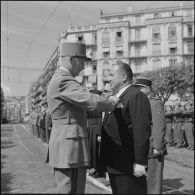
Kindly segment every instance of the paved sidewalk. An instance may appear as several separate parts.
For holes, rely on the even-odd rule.
[[[165,161],[163,181],[163,194],[193,194],[194,192],[193,184],[194,182],[194,177],[193,173],[194,167],[194,151],[190,151],[185,148],[179,148],[179,149],[172,147],[167,147],[168,151],[168,155],[165,157]],[[110,183],[108,179],[101,177],[103,178],[94,178],[90,176],[87,176],[88,181],[89,180],[96,185],[101,187],[110,192],[111,193]],[[46,147],[47,145],[48,144],[42,142],[40,139],[37,139],[41,141]]]

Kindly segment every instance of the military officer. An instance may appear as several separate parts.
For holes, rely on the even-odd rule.
[[[52,126],[52,122],[51,115],[48,110],[48,105],[47,100],[45,104],[46,108],[45,107],[46,111],[45,124],[46,138],[46,142],[49,143],[49,140]]]
[[[89,138],[89,142],[90,158],[90,167],[91,169],[89,175],[93,176],[94,177],[100,177],[104,175],[100,170],[99,154],[99,150],[100,146],[98,140],[98,136],[102,135],[101,134],[102,120],[102,113],[97,113],[92,111],[88,111],[87,113],[87,117]],[[101,95],[102,93],[101,91],[97,90],[93,89],[95,90],[90,90],[91,93],[93,93]]]
[[[87,133],[87,129],[86,110],[93,110],[98,112],[114,110],[115,106],[118,102],[118,98],[112,97],[107,99],[96,94],[91,93],[85,89],[77,82],[75,78],[80,72],[84,68],[84,64],[90,59],[86,57],[86,45],[81,43],[72,43],[61,40],[59,47],[60,54],[59,63],[59,67],[54,74],[48,86],[47,95],[48,109],[51,114],[52,122],[52,128],[49,143],[49,165],[53,168],[58,190],[58,193],[84,193],[86,177],[86,169],[89,165],[89,153]]]
[[[41,109],[40,105],[37,105],[37,109],[36,116],[35,121],[36,119],[36,132],[37,134],[36,135],[39,139],[40,137],[40,113]]]
[[[183,113],[184,119],[184,128],[188,145],[187,149],[190,150],[194,150],[194,142],[193,127],[193,115],[194,111],[192,105],[188,104],[186,107],[186,108]]]
[[[150,147],[148,159],[148,165],[147,180],[148,194],[162,194],[162,185],[163,175],[164,161],[164,157],[167,153],[165,138],[166,129],[166,125],[164,107],[162,103],[159,99],[151,97],[151,87],[152,83],[150,79],[142,77],[140,77],[136,79],[135,86],[138,86],[142,92],[143,92],[149,97],[150,101],[151,108],[152,114],[152,133],[150,139]]]
[[[42,108],[40,120],[40,124],[41,136],[41,140],[44,142],[46,142],[46,133],[45,126],[46,112],[46,101],[45,98],[42,102]]]
[[[166,112],[165,111],[166,123],[166,134],[167,144],[168,142],[167,146],[171,146],[175,145],[172,143],[174,143],[173,138],[173,128],[172,130],[173,122],[173,111],[172,106],[168,106]]]
[[[182,128],[183,122],[182,111],[182,107],[180,103],[176,106],[176,108],[174,113],[175,117],[175,130],[176,144],[177,142],[176,148],[180,148],[184,147],[182,146],[183,140],[183,133],[184,135],[183,131],[184,132]]]
[[[34,131],[34,135],[37,136],[38,132],[37,134],[37,124],[36,126],[37,118],[37,107],[35,104],[35,107],[33,117],[33,123],[34,129],[33,127]]]
[[[32,108],[32,110],[29,116],[29,124],[31,133],[33,134],[33,126],[32,122],[33,118],[33,112],[34,108]]]

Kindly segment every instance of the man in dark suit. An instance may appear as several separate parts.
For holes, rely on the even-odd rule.
[[[101,141],[100,160],[101,158],[102,163],[108,172],[109,177],[113,194],[147,194],[146,173],[148,161],[149,145],[149,138],[151,134],[151,110],[149,101],[146,95],[137,88],[131,85],[133,74],[129,65],[118,60],[117,63],[111,67],[110,79],[113,92],[121,101],[113,112],[106,112],[104,117]]]
[[[147,95],[150,101],[151,108],[152,114],[152,133],[150,139],[150,148],[148,158],[148,171],[147,180],[148,194],[162,194],[162,186],[163,174],[164,160],[164,156],[167,155],[166,143],[165,139],[166,127],[165,113],[163,104],[160,100],[151,96],[151,89],[152,83],[150,79],[144,77],[140,77],[136,79],[135,86],[139,87],[139,89]]]

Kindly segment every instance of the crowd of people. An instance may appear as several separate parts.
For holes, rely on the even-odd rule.
[[[47,92],[47,101],[43,101],[42,106],[33,107],[29,122],[30,122],[33,135],[40,137],[42,141],[48,143],[48,153],[46,162],[51,166],[57,183],[58,193],[84,193],[85,189],[86,177],[87,169],[90,169],[89,174],[94,177],[105,177],[105,173],[108,173],[110,183],[113,194],[132,194],[136,193],[143,194],[162,194],[162,185],[164,161],[164,157],[167,153],[166,143],[168,146],[185,147],[193,151],[194,147],[193,105],[186,105],[181,112],[181,105],[173,109],[168,105],[165,110],[160,100],[151,96],[152,83],[150,79],[146,78],[137,78],[135,83],[132,83],[133,73],[129,65],[123,62],[119,61],[112,65],[110,76],[110,84],[106,85],[103,91],[95,90],[87,90],[74,79],[84,67],[84,62],[91,60],[86,57],[86,45],[79,43],[74,43],[60,42],[60,65],[54,74],[49,84]]]
[[[165,107],[166,113],[166,136],[167,146],[179,148],[185,148],[189,150],[194,150],[194,106],[193,102],[187,101],[182,104],[180,103],[174,106],[167,106]]]
[[[48,105],[46,100],[43,100],[41,104],[42,105],[36,105],[32,107],[32,112],[30,113],[29,120],[30,128],[33,135],[39,138],[44,142],[49,143],[49,139],[51,131],[52,126],[52,122],[51,115],[48,111]]]

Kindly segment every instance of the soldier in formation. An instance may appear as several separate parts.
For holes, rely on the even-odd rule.
[[[186,106],[185,105],[185,110],[183,112],[184,123],[183,125],[187,141],[188,145],[187,149],[190,150],[194,150],[194,132],[193,134],[194,128],[194,122],[193,118],[194,114],[194,108],[192,103],[191,103]]]

